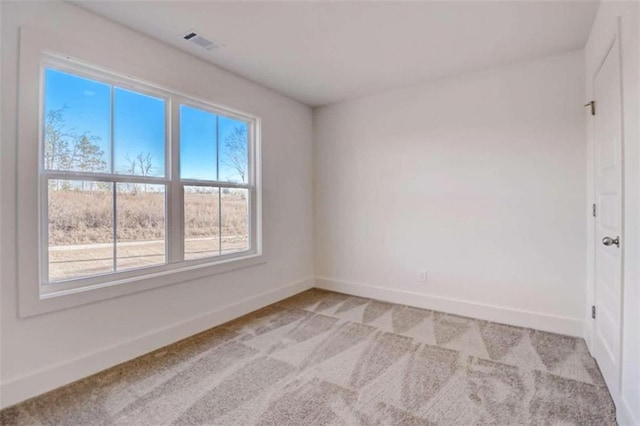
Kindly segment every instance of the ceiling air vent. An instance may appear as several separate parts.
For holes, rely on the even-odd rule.
[[[188,41],[204,49],[211,50],[220,46],[221,45],[217,44],[196,31],[190,30],[183,35],[183,39]]]

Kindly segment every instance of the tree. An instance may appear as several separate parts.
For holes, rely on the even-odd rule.
[[[151,153],[143,154],[141,151],[136,158],[139,169],[142,176],[149,176],[154,169],[153,162],[153,157]]]
[[[155,168],[153,164],[153,155],[148,152],[145,155],[142,151],[133,158],[126,154],[125,155],[125,160],[127,164],[126,173],[133,175],[146,176],[150,176]],[[138,189],[137,184],[132,184],[132,191],[134,195],[137,194]],[[145,194],[147,191],[147,186],[145,183],[143,187]]]
[[[68,139],[72,136],[65,127],[64,112],[64,107],[56,110],[49,110],[46,115],[45,128],[45,168],[50,169],[55,169],[66,170],[70,169],[69,160],[69,146]]]
[[[87,131],[79,132],[66,126],[64,115],[65,107],[47,111],[45,121],[45,149],[44,162],[45,168],[55,170],[68,170],[88,172],[96,172],[105,171],[107,167],[103,151],[99,145],[100,138],[92,135]],[[55,189],[59,189],[58,183]]]
[[[98,141],[100,138],[88,136],[84,134],[80,137],[80,141],[76,144],[74,144],[74,152],[72,158],[72,160],[80,171],[90,171],[88,172],[103,171],[106,169],[106,163],[103,159],[104,153],[97,144],[93,143],[93,141]]]
[[[247,138],[247,129],[243,126],[239,126],[234,128],[233,132],[225,139],[224,149],[228,159],[222,161],[227,165],[235,169],[244,184],[247,176],[248,158],[248,152],[247,147],[248,143]]]

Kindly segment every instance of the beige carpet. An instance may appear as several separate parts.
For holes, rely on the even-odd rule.
[[[311,290],[242,318],[1,412],[2,425],[58,424],[63,425],[441,425],[511,424],[615,425],[614,407],[595,362],[590,356],[582,339],[525,329],[317,290]]]

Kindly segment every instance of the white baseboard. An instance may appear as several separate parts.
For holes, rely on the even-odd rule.
[[[310,278],[275,289],[214,310],[179,323],[89,354],[10,380],[0,384],[0,409],[7,407],[96,373],[216,326],[311,288],[314,286],[314,278]]]
[[[584,327],[584,321],[580,319],[559,316],[511,308],[437,296],[401,290],[392,289],[364,284],[342,281],[321,277],[316,277],[316,287],[357,296],[375,299],[469,317],[501,323],[579,337],[583,337]]]

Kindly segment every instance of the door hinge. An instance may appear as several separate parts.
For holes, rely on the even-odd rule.
[[[593,101],[591,101],[584,105],[585,107],[590,106],[591,111],[591,115],[594,116],[596,115],[595,105],[595,101],[591,100]]]
[[[596,203],[592,204],[592,213],[593,217],[596,217],[596,204],[594,204]]]
[[[591,313],[592,319],[595,319],[596,317],[596,309],[595,304],[593,307],[592,305]]]

